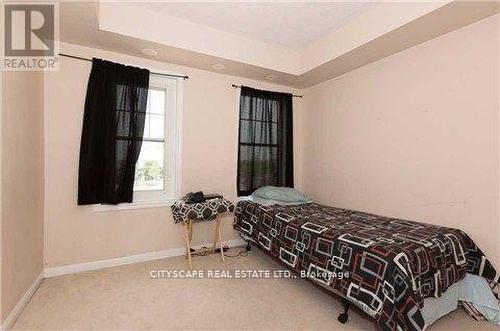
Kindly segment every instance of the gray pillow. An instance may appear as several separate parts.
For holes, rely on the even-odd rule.
[[[309,203],[313,201],[303,193],[299,191],[292,188],[284,187],[266,186],[258,189],[253,192],[252,197],[255,200],[271,200],[278,204],[281,202],[287,204]]]
[[[251,201],[261,205],[268,206],[276,205],[287,206],[297,205],[305,203],[306,202],[286,202],[275,200],[265,199],[257,197],[251,197]]]

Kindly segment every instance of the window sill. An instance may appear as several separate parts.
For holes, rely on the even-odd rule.
[[[126,210],[143,209],[160,208],[164,208],[169,207],[175,202],[180,199],[167,199],[169,200],[157,201],[145,201],[139,202],[127,203],[116,205],[94,205],[94,212],[104,212],[121,211]]]

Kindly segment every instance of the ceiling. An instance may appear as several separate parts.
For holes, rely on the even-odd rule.
[[[254,3],[232,2],[212,3],[120,2],[60,2],[60,40],[67,43],[102,49],[195,68],[264,81],[271,76],[273,83],[300,88],[309,87],[466,25],[500,12],[500,1],[456,1],[444,0],[440,2],[431,1],[409,2],[297,2]],[[155,50],[158,54],[154,56],[146,55],[141,51],[147,48]],[[214,69],[212,64],[222,64],[224,69]]]
[[[240,2],[236,3],[222,2],[154,2],[135,4],[141,7],[155,12],[173,16],[207,26],[254,39],[277,44],[294,49],[298,49],[320,38],[354,18],[369,7],[369,2],[340,2]]]

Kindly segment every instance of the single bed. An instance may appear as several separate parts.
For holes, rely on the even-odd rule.
[[[292,206],[271,205],[267,206],[248,201],[241,201],[236,205],[234,226],[247,240],[251,240],[289,268],[306,276],[336,294],[354,304],[375,320],[380,330],[423,330],[426,326],[422,311],[424,299],[440,297],[449,287],[463,279],[467,273],[498,281],[494,268],[470,237],[461,230],[381,216],[350,210],[331,207],[315,203],[308,203]]]

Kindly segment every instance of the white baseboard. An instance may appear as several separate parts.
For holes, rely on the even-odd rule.
[[[44,278],[49,278],[62,275],[71,274],[87,271],[95,270],[124,265],[162,259],[170,257],[183,256],[185,253],[186,247],[180,247],[182,248],[177,248],[160,251],[128,256],[85,263],[68,265],[60,267],[46,268],[44,274]],[[241,239],[234,239],[236,240],[225,241],[224,244],[230,247],[245,246],[245,241]],[[212,243],[208,243],[192,247],[196,249],[205,246],[211,247]]]
[[[0,330],[5,331],[12,327],[28,303],[31,298],[39,287],[44,277],[44,272],[41,272],[27,290],[23,296],[8,315],[0,327]]]

